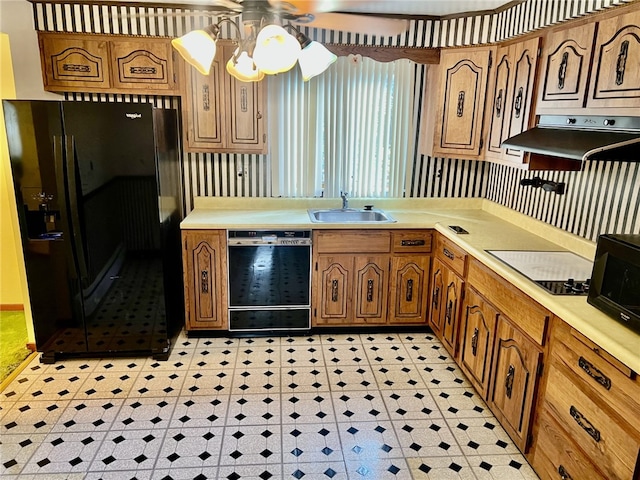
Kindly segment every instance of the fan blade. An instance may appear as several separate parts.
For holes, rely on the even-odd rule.
[[[348,7],[353,4],[353,0],[272,0],[268,0],[272,7],[280,8],[287,12],[294,14],[316,13],[340,11]]]
[[[225,8],[232,11],[240,13],[242,10],[242,5],[232,0],[210,0],[206,2],[208,5],[212,5],[218,7]]]
[[[409,27],[409,20],[394,19],[344,13],[326,13],[318,13],[306,15],[291,21],[296,24],[313,28],[317,28],[380,36],[394,36],[399,35],[407,31]]]

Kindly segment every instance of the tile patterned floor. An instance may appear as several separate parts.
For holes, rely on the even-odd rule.
[[[65,360],[49,366],[33,361],[0,395],[0,473],[3,479],[231,479],[354,479],[534,479],[538,478],[444,349],[432,335],[421,333],[393,333],[259,338],[188,338],[182,333],[168,361],[160,362],[147,358]]]

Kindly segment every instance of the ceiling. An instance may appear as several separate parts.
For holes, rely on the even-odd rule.
[[[307,2],[312,5],[314,10],[319,7],[318,11],[349,12],[356,13],[392,15],[427,16],[455,16],[463,13],[498,9],[508,4],[517,3],[512,0],[297,0],[296,3]],[[138,3],[161,4],[183,4],[209,6],[220,5],[231,2],[242,3],[242,0],[123,0]]]

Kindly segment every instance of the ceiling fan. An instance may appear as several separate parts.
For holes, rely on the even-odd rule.
[[[362,0],[346,0],[212,0],[208,2],[220,15],[231,16],[242,15],[243,22],[250,22],[269,17],[276,17],[290,22],[298,26],[341,31],[362,34],[385,36],[394,36],[404,33],[409,27],[409,21],[405,19],[398,19],[369,15],[358,14],[344,11]]]

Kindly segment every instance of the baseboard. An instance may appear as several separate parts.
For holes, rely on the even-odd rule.
[[[0,311],[24,311],[24,305],[22,304],[0,304]]]

